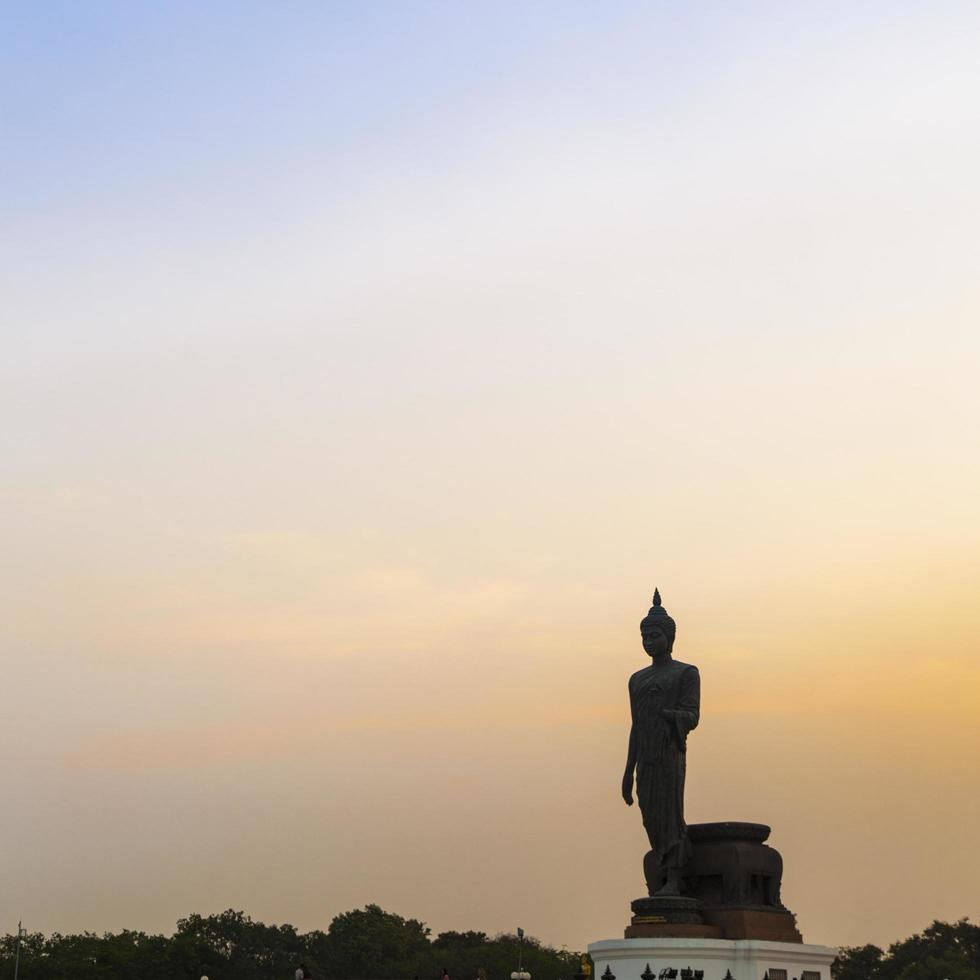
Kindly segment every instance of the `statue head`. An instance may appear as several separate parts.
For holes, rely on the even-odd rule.
[[[659,590],[655,589],[652,605],[647,615],[641,622],[640,626],[643,646],[645,651],[655,660],[659,657],[669,654],[672,650],[676,633],[676,623],[667,613],[662,606]]]

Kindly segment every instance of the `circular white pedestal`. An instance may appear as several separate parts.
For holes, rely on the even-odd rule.
[[[588,950],[594,962],[596,980],[600,980],[608,967],[617,980],[639,980],[648,967],[656,978],[663,969],[676,969],[679,980],[683,969],[702,970],[704,980],[724,980],[728,971],[734,980],[763,980],[768,971],[771,980],[831,980],[830,967],[838,952],[834,948],[814,945],[753,940],[729,940],[662,938],[646,938],[604,940],[590,944]]]

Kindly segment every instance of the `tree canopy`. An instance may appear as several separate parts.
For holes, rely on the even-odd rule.
[[[980,927],[964,919],[952,924],[936,921],[921,933],[891,945],[887,952],[876,946],[870,945],[842,949],[833,967],[834,980],[980,980]]]
[[[517,967],[517,936],[505,934],[490,938],[484,931],[443,932],[433,940],[425,923],[393,914],[374,904],[335,916],[326,932],[315,930],[300,934],[292,925],[265,925],[234,909],[206,917],[195,914],[178,921],[175,933],[169,937],[125,930],[120,933],[66,935],[31,933],[21,939],[20,980],[200,980],[291,980],[298,965],[305,964],[316,980],[436,980],[445,968],[455,980],[474,980],[482,967],[490,980],[504,980]],[[523,945],[523,961],[535,980],[570,980],[578,968],[579,954],[556,950],[526,936]],[[0,974],[12,977],[16,936],[0,936]]]
[[[178,921],[176,931],[169,937],[128,930],[113,934],[82,933],[73,935],[29,933],[21,939],[20,980],[200,980],[291,980],[297,965],[305,963],[316,980],[437,980],[445,969],[454,980],[474,980],[482,968],[490,980],[505,980],[517,966],[518,937],[510,933],[490,937],[483,931],[444,932],[431,939],[431,930],[421,921],[392,914],[373,904],[335,916],[328,929],[300,933],[291,925],[265,925],[234,909],[206,917],[195,914]],[[964,919],[954,923],[935,922],[922,932],[891,945],[886,951],[872,944],[843,949],[833,967],[833,980],[980,980],[980,927]],[[570,980],[578,970],[580,953],[556,950],[531,937],[523,938],[523,963],[536,980]],[[12,976],[16,936],[0,936],[0,976]]]

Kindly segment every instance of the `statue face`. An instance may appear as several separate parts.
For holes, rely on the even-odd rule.
[[[667,635],[658,627],[654,626],[642,631],[641,632],[643,647],[647,654],[656,660],[670,652],[671,644]]]

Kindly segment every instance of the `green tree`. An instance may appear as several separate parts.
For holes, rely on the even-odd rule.
[[[356,910],[338,915],[330,924],[327,935],[328,976],[353,980],[379,980],[425,974],[431,967],[431,945],[428,938],[430,931],[422,922],[386,912],[377,905],[369,904],[362,910]]]
[[[259,980],[290,976],[297,965],[306,955],[306,946],[292,925],[270,926],[254,921],[241,911],[228,910],[222,913],[205,917],[196,914],[180,920],[169,951],[169,960],[175,974],[195,980],[204,973],[214,980]]]
[[[891,946],[883,965],[883,980],[970,980],[980,980],[980,926],[971,924],[966,918],[954,923],[934,922],[922,932]]]
[[[849,948],[842,948],[832,967],[832,974],[835,980],[878,980],[881,961],[884,954],[882,949],[872,944],[859,947]]]
[[[433,942],[433,947],[445,949],[464,949],[482,946],[488,942],[487,933],[474,931],[458,932],[450,931],[439,934]]]
[[[833,972],[835,980],[980,980],[980,927],[963,919],[955,923],[935,922],[921,933],[892,944],[886,953],[874,945],[842,950],[834,965]]]
[[[300,935],[292,925],[265,925],[234,909],[208,916],[194,914],[180,920],[172,937],[127,930],[102,936],[86,932],[72,935],[32,933],[21,940],[20,980],[196,980],[205,974],[212,980],[289,980],[298,964],[305,962],[317,980],[406,980],[413,977],[438,980],[444,967],[455,980],[476,980],[478,969],[485,969],[490,980],[505,980],[518,964],[518,937],[506,934],[491,938],[481,931],[445,932],[430,941],[430,930],[423,922],[389,913],[374,904],[335,917],[327,932],[316,930]],[[523,943],[523,961],[536,980],[570,980],[578,967],[578,954],[557,951],[528,936]],[[17,937],[4,936],[0,938],[0,977],[12,976]]]

